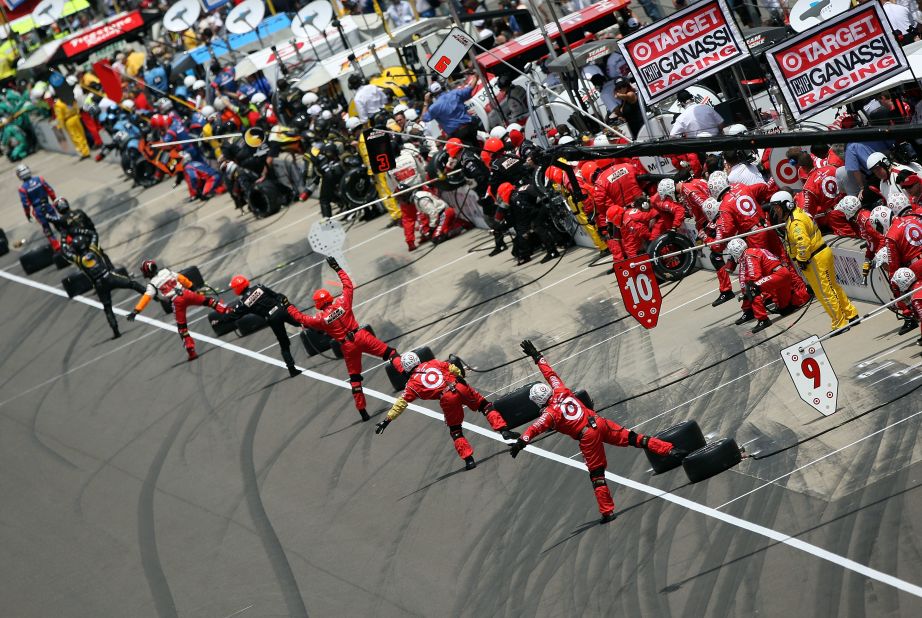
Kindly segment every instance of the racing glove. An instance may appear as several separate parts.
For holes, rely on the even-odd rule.
[[[328,264],[334,271],[339,272],[341,268],[336,259],[332,256],[327,256],[326,260]]]
[[[541,355],[534,345],[531,341],[526,339],[521,342],[521,348],[524,353],[532,358],[536,364],[541,360]]]
[[[375,434],[378,435],[384,432],[384,431],[391,421],[386,418],[375,425]]]
[[[520,438],[510,447],[509,452],[512,458],[516,458],[519,452],[523,450],[528,444],[522,439]]]
[[[126,320],[130,322],[133,322],[138,314],[137,310],[133,310],[126,316]]]

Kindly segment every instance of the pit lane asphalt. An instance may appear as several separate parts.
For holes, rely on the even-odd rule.
[[[513,462],[496,442],[470,434],[481,465],[463,473],[443,424],[410,411],[377,438],[370,423],[358,423],[349,392],[201,342],[201,360],[187,364],[176,333],[122,321],[124,337],[113,342],[99,310],[0,278],[0,423],[0,459],[5,499],[0,507],[3,597],[15,615],[317,615],[779,615],[919,615],[922,599],[848,569],[633,489],[611,485],[621,516],[607,527],[585,526],[598,516],[586,474],[526,452]],[[305,234],[318,216],[316,202],[294,205],[276,217],[257,221],[239,214],[223,196],[202,206],[182,203],[186,192],[163,184],[145,191],[115,182],[116,167],[42,152],[32,167],[98,221],[104,248],[134,271],[144,256],[178,267],[199,263],[208,282],[221,289],[236,272],[260,273],[298,257],[299,261],[265,276],[303,308],[315,287],[336,279],[309,249]],[[825,420],[801,403],[778,362],[684,405],[679,405],[778,358],[778,349],[828,328],[828,319],[815,304],[791,331],[701,374],[608,411],[607,416],[629,426],[677,408],[642,427],[649,432],[694,417],[708,434],[733,435],[751,451],[768,452],[840,422],[917,384],[917,349],[911,335],[898,340],[895,320],[885,315],[825,344],[840,379],[840,412]],[[920,514],[918,416],[726,506],[726,513],[778,530],[916,585],[922,584],[915,522]],[[548,358],[570,384],[587,387],[599,404],[614,401],[724,357],[794,322],[796,313],[757,337],[733,325],[735,303],[712,309],[713,274],[696,272],[666,298],[659,327],[647,332],[629,319],[555,348]],[[410,264],[357,290],[358,314],[385,339],[527,282],[548,271],[549,265],[512,266],[509,257],[465,252],[489,240],[483,232],[470,232],[427,253],[406,253],[401,231],[380,219],[350,228],[348,261],[356,285]],[[543,347],[625,314],[605,266],[583,270],[595,254],[574,249],[541,281],[396,341],[401,351],[462,326],[432,345],[439,357],[452,352],[482,368],[519,356],[517,342],[528,335]],[[914,394],[775,458],[751,462],[696,486],[688,486],[681,471],[650,478],[646,458],[637,450],[608,448],[610,471],[714,508],[922,409],[922,395]],[[21,226],[12,165],[0,166],[10,197],[0,221],[10,236],[41,240],[36,227]],[[481,392],[499,391],[535,371],[529,361],[470,378]],[[339,379],[346,377],[341,362],[308,357],[294,339],[298,364]],[[539,445],[566,458],[576,453],[575,441],[552,435]],[[266,331],[233,342],[255,352],[274,342]],[[382,370],[366,371],[368,388],[391,392]],[[65,273],[51,268],[29,277],[56,286]],[[15,251],[0,258],[0,269],[22,276]],[[144,313],[169,321],[153,304]],[[129,292],[116,292],[116,301],[134,302]],[[380,413],[388,406],[375,400],[370,411]],[[192,330],[211,334],[202,320]]]

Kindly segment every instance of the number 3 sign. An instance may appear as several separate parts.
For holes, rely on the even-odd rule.
[[[648,329],[654,328],[657,324],[661,306],[662,298],[651,263],[635,264],[649,260],[649,256],[644,254],[618,264],[615,268],[616,277],[623,301],[628,312],[643,326]]]
[[[834,371],[817,336],[815,335],[780,351],[781,356],[802,400],[825,416],[828,416],[836,412],[838,381]]]

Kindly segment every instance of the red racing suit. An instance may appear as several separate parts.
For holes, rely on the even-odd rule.
[[[909,298],[907,303],[913,317],[922,325],[922,281],[916,280],[908,291],[914,291],[913,295]]]
[[[651,228],[655,221],[658,213],[652,209],[646,211],[639,208],[631,207],[624,211],[621,224],[621,242],[625,257],[634,258],[644,253],[652,237]]]
[[[288,306],[288,314],[303,326],[326,333],[340,343],[350,382],[356,408],[361,411],[366,408],[366,400],[362,388],[362,354],[367,353],[392,362],[398,371],[402,370],[396,350],[383,342],[366,330],[360,328],[353,311],[353,302],[354,284],[344,270],[340,269],[336,272],[342,282],[343,294],[312,316],[301,312],[293,305]]]
[[[499,431],[506,429],[506,422],[502,417],[482,395],[463,380],[460,369],[454,365],[440,360],[425,361],[413,369],[403,393],[395,402],[387,414],[387,420],[392,421],[403,412],[410,403],[417,399],[428,400],[438,400],[455,447],[459,456],[464,459],[473,455],[473,448],[463,434],[462,428],[463,418],[463,406],[483,413],[493,429]]]
[[[809,294],[805,284],[798,274],[783,264],[781,259],[764,249],[750,247],[745,250],[739,262],[739,280],[741,289],[745,289],[750,282],[759,286],[760,292],[751,299],[745,298],[742,304],[743,311],[751,311],[756,319],[762,320],[768,317],[765,305],[765,297],[774,302],[778,309],[783,311],[789,307],[799,308],[809,301]]]
[[[682,183],[682,192],[677,196],[685,205],[691,213],[695,220],[696,228],[700,234],[709,223],[703,212],[702,206],[705,201],[710,198],[710,195],[706,180],[699,178],[696,178]]]
[[[522,435],[521,440],[528,443],[543,432],[553,429],[578,441],[592,482],[600,513],[606,516],[614,511],[615,506],[604,476],[607,463],[604,444],[645,448],[659,455],[666,455],[674,447],[671,443],[633,432],[609,420],[596,415],[594,411],[586,407],[565,384],[542,356],[538,363],[540,371],[553,390],[544,412]]]
[[[651,206],[653,210],[657,212],[657,217],[651,229],[651,239],[655,239],[667,231],[679,229],[683,224],[686,214],[685,206],[671,198],[654,194],[651,199]]]
[[[762,215],[761,204],[768,201],[778,188],[773,184],[759,184],[754,185],[734,185],[722,196],[716,222],[717,235],[715,240],[719,240],[750,231],[756,228],[766,226]],[[783,255],[783,249],[777,234],[772,231],[751,235],[745,239],[749,246],[768,249],[777,255]],[[718,252],[723,252],[725,244],[714,244],[711,249]]]
[[[843,196],[836,178],[836,167],[829,165],[812,169],[806,176],[802,193],[803,198],[801,208],[813,217],[822,228],[836,235],[850,237],[858,237],[859,233],[856,227],[846,219],[845,215],[834,208]]]

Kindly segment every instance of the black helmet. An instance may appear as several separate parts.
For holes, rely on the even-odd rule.
[[[53,203],[55,210],[62,214],[69,212],[70,208],[70,205],[67,199],[62,197],[58,197]]]
[[[321,153],[328,158],[335,159],[339,157],[339,151],[335,144],[329,143],[325,143],[321,148]]]
[[[141,271],[142,275],[146,278],[151,278],[157,273],[159,269],[157,263],[153,260],[143,260],[141,267]]]
[[[362,76],[356,73],[351,74],[347,81],[349,89],[355,91],[361,86],[363,81]]]

